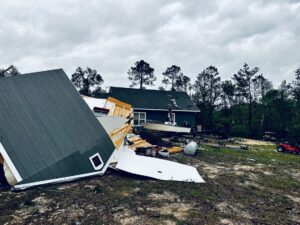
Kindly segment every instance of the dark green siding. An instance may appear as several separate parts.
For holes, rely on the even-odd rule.
[[[108,95],[126,103],[131,104],[134,108],[145,109],[154,109],[156,110],[167,109],[170,107],[175,110],[175,109],[179,110],[188,111],[199,111],[199,108],[195,104],[190,97],[186,92],[176,91],[163,91],[159,90],[139,89],[129,88],[111,87]]]
[[[101,156],[103,161],[106,163],[114,150],[114,146],[106,132],[91,111],[69,80],[63,70],[55,70],[4,78],[0,78],[0,140],[10,158],[23,179],[21,184],[83,174],[89,172],[95,172],[88,158],[98,152]]]
[[[179,112],[173,111],[174,114],[175,112],[175,120],[178,126],[182,126],[186,120],[191,126],[193,126],[195,125],[195,112]],[[145,110],[134,110],[134,112],[146,112],[146,117],[147,121],[150,120],[162,122],[165,122],[168,116],[168,112],[167,111],[163,111]]]

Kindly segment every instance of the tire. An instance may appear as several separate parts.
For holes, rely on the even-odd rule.
[[[285,152],[285,148],[282,146],[278,146],[277,149],[278,152]]]

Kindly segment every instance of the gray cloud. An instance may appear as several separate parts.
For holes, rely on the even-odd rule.
[[[262,72],[277,85],[283,79],[292,80],[294,75],[293,71],[300,65],[300,1],[293,0],[279,1],[256,0],[250,1],[242,0],[238,1],[226,0],[205,1],[201,0],[176,1],[132,0],[125,1],[119,0],[51,0],[47,1],[37,0],[0,0],[0,68],[13,64],[17,66],[22,73],[63,67],[70,76],[77,66],[89,66],[95,68],[104,76],[105,85],[128,86],[126,71],[139,59],[144,59],[154,67],[159,81],[162,73],[168,66],[175,64],[180,65],[183,71],[194,79],[198,73],[211,64],[217,66],[223,79],[231,78],[246,61],[252,66],[259,66]]]

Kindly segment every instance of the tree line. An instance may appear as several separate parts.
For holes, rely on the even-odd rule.
[[[278,88],[274,88],[272,83],[260,73],[258,67],[251,68],[245,63],[241,69],[232,75],[231,79],[222,81],[217,68],[213,66],[209,66],[198,75],[193,86],[194,92],[192,95],[193,101],[197,104],[201,111],[198,117],[198,123],[203,125],[203,128],[207,130],[220,131],[228,135],[233,136],[252,137],[261,138],[265,131],[275,132],[278,135],[288,140],[300,142],[300,67],[295,72],[295,78],[292,83],[288,83],[284,79]]]
[[[215,66],[209,66],[197,75],[196,79],[192,84],[190,77],[183,74],[179,66],[173,65],[167,68],[162,74],[162,82],[166,87],[159,86],[159,90],[186,91],[190,91],[191,98],[199,108],[200,112],[196,117],[197,124],[201,124],[204,130],[222,132],[227,135],[231,136],[254,137],[261,138],[265,131],[271,131],[286,137],[288,139],[300,142],[300,66],[295,72],[295,78],[290,84],[284,79],[278,88],[274,88],[272,82],[266,78],[260,71],[258,67],[251,68],[246,62],[230,79],[222,80],[218,70]],[[81,94],[89,96],[96,96],[98,94],[106,91],[101,87],[104,81],[103,77],[94,69],[88,67],[84,69],[79,66],[71,76],[71,81],[79,90]],[[129,81],[131,82],[130,87],[138,86],[141,89],[152,86],[157,79],[154,73],[154,69],[145,60],[139,60],[130,68],[127,73]],[[0,70],[0,76],[12,76],[20,74],[16,67],[12,66],[9,70]]]
[[[79,66],[71,76],[71,80],[74,85],[78,88],[80,93],[84,95],[91,96],[95,96],[99,93],[106,92],[101,86],[104,81],[101,75],[94,69],[88,68],[84,69]],[[137,87],[144,90],[147,86],[153,86],[157,78],[154,73],[154,68],[151,67],[149,63],[148,63],[143,60],[138,60],[127,72],[130,83],[129,87]],[[163,76],[162,83],[165,84],[166,89],[162,86],[158,87],[161,90],[169,89],[173,91],[186,91],[191,90],[191,78],[183,74],[180,67],[175,65],[172,65],[166,69],[166,71],[162,73]]]
[[[162,74],[163,78],[162,83],[166,85],[166,89],[160,85],[159,90],[186,91],[190,90],[190,94],[192,99],[199,108],[200,112],[196,118],[197,124],[201,124],[204,130],[222,132],[227,135],[232,136],[252,137],[261,138],[265,131],[275,132],[279,135],[288,139],[300,142],[300,66],[295,72],[295,78],[291,84],[284,79],[279,87],[274,88],[272,82],[265,77],[260,71],[258,67],[251,68],[246,62],[230,79],[222,80],[218,70],[215,66],[209,66],[197,75],[196,79],[192,84],[190,77],[183,74],[179,66],[173,65],[167,68]],[[128,71],[128,78],[131,83],[130,87],[136,87],[143,89],[148,86],[152,86],[157,79],[154,73],[154,69],[145,60],[139,60]],[[81,84],[79,85],[75,82],[78,71],[72,75],[72,81],[76,86],[81,88],[81,92],[86,93],[85,79],[93,80],[90,85],[98,84],[95,80],[100,80],[99,84],[103,82],[103,79],[95,79],[97,73],[91,76],[89,71],[84,79],[80,78]]]

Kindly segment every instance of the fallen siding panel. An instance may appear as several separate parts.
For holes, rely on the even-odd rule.
[[[118,158],[118,162],[116,166],[117,169],[128,172],[134,174],[145,176],[161,180],[167,180],[188,182],[203,183],[205,182],[199,174],[195,167],[185,165],[170,161],[154,158],[136,155],[133,150],[129,149],[127,146],[119,150]]]
[[[107,164],[114,150],[114,146],[108,135],[83,100],[66,75],[63,70],[60,69],[4,78],[0,78],[0,142],[4,147],[5,151],[11,160],[14,166],[23,180],[18,185],[75,176],[97,172],[103,172],[104,168],[98,171],[95,170],[90,161],[89,157],[99,152],[104,164]],[[2,154],[5,160],[5,155]]]

